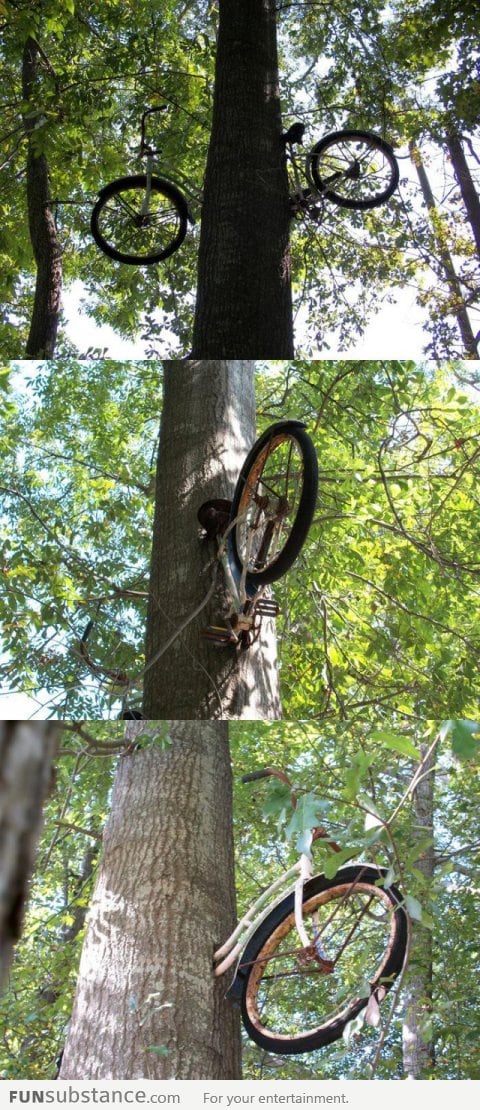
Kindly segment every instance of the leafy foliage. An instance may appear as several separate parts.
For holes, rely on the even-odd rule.
[[[321,462],[318,511],[303,553],[288,575],[274,586],[281,613],[277,621],[283,703],[288,719],[372,719],[383,741],[394,713],[406,721],[445,717],[474,718],[478,701],[478,447],[478,407],[475,400],[475,381],[461,364],[427,365],[402,362],[297,362],[293,365],[267,364],[258,367],[258,432],[278,417],[293,415],[306,421]],[[1,488],[4,524],[1,562],[5,587],[0,602],[4,641],[3,677],[6,688],[34,693],[55,717],[77,719],[118,714],[125,690],[134,704],[141,699],[142,651],[154,491],[154,463],[161,405],[162,364],[69,361],[25,369],[10,393],[2,438]],[[391,751],[414,755],[409,741],[393,736]],[[94,623],[86,644],[90,662],[82,652],[82,636],[90,620]]]

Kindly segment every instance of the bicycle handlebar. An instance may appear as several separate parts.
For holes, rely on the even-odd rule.
[[[141,153],[146,152],[154,152],[146,141],[145,133],[146,129],[146,117],[153,113],[165,110],[170,106],[167,104],[160,105],[145,109],[141,117],[141,144],[140,149]]]

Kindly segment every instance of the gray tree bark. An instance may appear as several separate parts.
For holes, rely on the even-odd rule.
[[[438,255],[443,271],[447,287],[450,292],[451,312],[455,317],[464,348],[464,352],[467,357],[478,358],[478,350],[477,341],[474,335],[461,287],[450,252],[438,232],[438,225],[435,221],[436,211],[435,200],[419,149],[413,141],[408,146],[417,174],[423,198],[431,220],[432,233],[438,249]]]
[[[405,1075],[411,1079],[430,1079],[435,1062],[434,1048],[430,1025],[432,1009],[433,949],[432,932],[419,922],[413,922],[409,965],[406,978],[405,1005],[402,1034],[403,1046],[403,1063]],[[423,850],[415,863],[415,867],[425,877],[424,887],[426,892],[431,889],[434,870],[433,819],[434,807],[434,760],[431,755],[425,764],[424,772],[418,782],[413,795],[413,819],[418,840],[431,837],[431,846]],[[425,745],[421,747],[423,756],[427,750]]]
[[[104,851],[90,912],[89,923],[81,960],[76,996],[60,1074],[60,1079],[229,1079],[240,1078],[240,1047],[238,1013],[224,1000],[225,985],[216,981],[211,971],[214,948],[233,930],[235,914],[231,798],[231,775],[227,724],[169,722],[170,746],[163,750],[155,745],[120,759],[104,839]],[[142,730],[155,731],[152,723],[128,731],[141,740]]]
[[[193,344],[193,358],[293,358],[293,328],[290,277],[289,228],[291,218],[285,153],[282,137],[276,33],[277,0],[219,0],[219,31],[217,45],[213,115],[204,187],[198,269],[198,282]]]
[[[48,166],[45,154],[36,149],[36,130],[41,114],[35,110],[36,99],[41,95],[38,90],[39,48],[35,39],[28,36],[24,49],[22,71],[22,86],[24,102],[30,107],[24,113],[24,125],[28,140],[26,179],[29,231],[37,272],[33,308],[25,354],[28,359],[54,358],[61,305],[62,275],[63,271],[61,250],[57,234],[51,200]]]
[[[447,145],[452,162],[454,173],[459,186],[475,242],[478,259],[480,260],[480,201],[465,154],[460,136],[452,131],[447,137]]]
[[[165,362],[164,367],[164,395],[157,471],[156,500],[147,622],[143,714],[149,719],[275,719],[281,716],[273,622],[263,620],[261,638],[243,654],[233,647],[219,648],[204,638],[201,631],[208,624],[222,625],[222,615],[228,607],[218,574],[218,586],[207,605],[202,605],[211,587],[217,542],[202,539],[196,512],[205,500],[212,498],[230,498],[243,460],[255,437],[254,365],[253,361]]]
[[[29,882],[34,865],[37,842],[41,828],[43,802],[51,787],[53,762],[58,746],[59,726],[45,723],[2,721],[0,725],[0,987],[10,967],[13,948],[21,933]]]

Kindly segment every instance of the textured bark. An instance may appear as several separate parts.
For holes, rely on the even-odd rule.
[[[32,316],[25,354],[28,359],[53,358],[55,349],[61,304],[62,272],[62,258],[52,209],[47,159],[44,154],[36,152],[35,133],[39,118],[34,108],[39,56],[39,49],[35,39],[28,37],[24,50],[22,72],[23,100],[26,104],[33,106],[24,112],[24,124],[28,142],[26,178],[29,231],[37,272]]]
[[[193,352],[194,358],[287,358],[293,356],[293,331],[290,280],[288,182],[283,144],[278,83],[275,0],[220,0],[213,117],[204,187]]]
[[[455,316],[464,348],[465,355],[471,358],[478,358],[477,342],[471,326],[460,283],[457,276],[451,255],[438,233],[438,226],[435,221],[436,207],[435,201],[419,150],[415,143],[411,142],[409,146],[410,152],[418,177],[424,201],[430,216],[433,235],[437,246],[438,254],[444,273],[446,284],[450,292],[452,307],[452,312]]]
[[[455,132],[447,136],[447,145],[452,162],[454,173],[459,186],[475,242],[478,257],[480,261],[480,202],[465,155],[461,140]]]
[[[231,800],[231,777],[227,725],[220,722],[197,724],[170,722],[171,747],[165,750],[150,746],[120,760],[104,840],[104,851],[90,913],[71,1023],[63,1057],[60,1079],[91,1079],[222,1079],[239,1078],[240,1054],[238,1014],[224,999],[225,985],[215,980],[211,970],[214,947],[231,932],[235,916]],[[152,1046],[163,1049],[165,1056],[149,1051]]]
[[[240,654],[234,647],[218,648],[202,636],[202,629],[210,623],[221,624],[225,601],[220,584],[210,601],[174,640],[167,650],[153,663],[163,646],[204,600],[211,584],[216,543],[202,540],[196,512],[205,500],[215,497],[231,497],[241,464],[255,437],[254,363],[217,361],[164,364],[164,397],[157,474],[155,515],[146,642],[146,665],[143,713],[149,719],[278,719],[280,712],[274,631],[271,621],[263,620],[261,639],[247,651]]]
[[[52,784],[52,765],[58,742],[58,727],[52,724],[3,721],[0,725],[0,986],[4,979],[11,961],[13,946],[20,936],[29,882],[34,864],[36,846],[41,827],[43,802]]]
[[[405,1006],[402,1035],[403,1043],[403,1063],[405,1075],[411,1079],[429,1079],[435,1062],[433,1042],[428,1027],[432,1006],[433,953],[432,931],[414,921],[412,931],[412,939],[409,966],[406,979]],[[431,889],[434,867],[433,822],[434,800],[434,764],[431,756],[424,766],[424,772],[415,789],[413,799],[414,814],[413,823],[419,840],[431,835],[432,845],[423,851],[415,863],[415,867],[425,878],[425,890]],[[426,746],[422,747],[422,754],[426,753]]]

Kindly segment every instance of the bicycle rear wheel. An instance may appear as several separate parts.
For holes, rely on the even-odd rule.
[[[370,133],[356,130],[333,132],[316,144],[308,156],[308,166],[313,182],[320,193],[329,200],[345,208],[365,210],[376,207],[387,201],[397,187],[399,179],[399,168],[392,149],[382,138]]]
[[[319,874],[305,884],[303,905],[304,923],[311,940],[311,949],[302,948],[294,921],[294,895],[290,894],[278,904],[261,924],[249,942],[240,960],[238,974],[244,978],[241,1002],[243,1023],[250,1038],[267,1051],[288,1055],[307,1052],[340,1039],[347,1024],[366,1008],[372,995],[380,1002],[402,970],[407,952],[408,920],[399,890],[392,886],[387,889],[380,885],[385,875],[385,870],[366,865],[342,868],[332,880]]]
[[[243,465],[234,494],[231,512],[231,521],[237,520],[230,534],[232,557],[240,573],[246,568],[248,582],[255,586],[273,582],[285,574],[297,557],[305,541],[315,512],[318,484],[318,467],[316,454],[312,441],[304,430],[304,425],[297,421],[280,421],[269,428],[254,445]]]
[[[103,189],[92,213],[91,220],[91,231],[96,243],[105,254],[118,261],[129,264],[146,265],[165,260],[179,248],[186,235],[188,219],[188,208],[182,193],[172,184],[160,178],[152,177],[148,211],[144,212],[147,186],[147,175],[136,175],[116,180]]]

